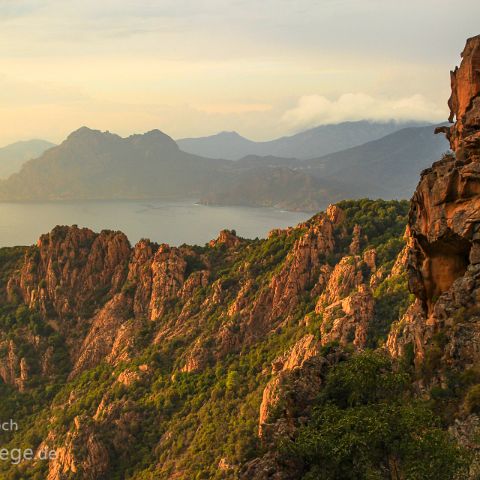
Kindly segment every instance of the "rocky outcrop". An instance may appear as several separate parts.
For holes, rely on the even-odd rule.
[[[166,472],[162,479],[189,473],[193,467],[176,462],[205,434],[203,420],[215,403],[231,399],[250,431],[257,421],[260,438],[253,440],[263,444],[267,453],[242,468],[238,455],[224,452],[214,460],[223,476],[242,474],[247,479],[273,478],[294,480],[301,468],[294,460],[283,460],[273,446],[284,436],[292,437],[307,420],[311,408],[331,366],[343,358],[342,346],[365,349],[375,303],[372,291],[389,273],[389,266],[378,267],[377,251],[369,247],[365,231],[351,221],[340,207],[334,205],[299,226],[271,232],[267,240],[239,239],[233,232],[223,231],[213,243],[200,247],[158,245],[144,238],[131,249],[125,237],[117,232],[96,233],[76,227],[58,227],[27,252],[23,262],[0,275],[13,302],[5,305],[5,316],[0,317],[0,378],[28,395],[45,387],[44,404],[36,421],[46,433],[41,446],[57,450],[57,458],[50,462],[49,479],[84,478],[108,478],[113,471],[120,478],[140,457],[131,458],[134,446],[142,444],[142,457],[161,459],[152,468]],[[181,447],[177,422],[188,409],[198,426],[198,435],[186,424],[185,443]],[[248,383],[235,384],[235,374],[242,379],[248,368]],[[404,206],[392,201],[393,210],[404,216]],[[265,368],[265,358],[276,358],[270,370]],[[58,392],[47,388],[51,385],[60,385]],[[384,209],[381,202],[373,208]],[[357,205],[345,204],[355,211]],[[57,365],[63,369],[54,375]]]
[[[218,238],[209,242],[210,247],[216,247],[214,246],[224,245],[228,248],[235,248],[241,243],[241,239],[236,235],[236,231],[232,230],[225,230],[220,231]]]
[[[264,389],[259,418],[259,435],[266,450],[265,455],[252,461],[245,465],[240,475],[241,480],[293,480],[297,478],[302,468],[301,463],[282,458],[275,446],[280,439],[293,438],[297,429],[307,421],[311,407],[323,384],[329,368],[344,358],[340,350],[334,351],[325,356],[320,355],[320,344],[313,335],[307,335],[301,339],[284,355],[273,362],[272,367],[272,377]]]
[[[105,446],[95,433],[91,423],[91,419],[85,416],[75,418],[73,429],[67,433],[64,445],[57,448],[55,459],[50,462],[47,480],[65,480],[75,475],[85,480],[94,480],[105,478],[108,471],[110,461],[108,451]]]
[[[131,309],[131,300],[124,294],[117,294],[110,300],[94,318],[88,333],[79,351],[79,355],[69,377],[72,378],[82,371],[95,366],[101,362],[107,355],[111,354],[116,338],[116,332],[120,332],[120,327],[128,320]]]
[[[374,314],[374,300],[373,295],[369,287],[365,285],[361,285],[356,292],[337,302],[331,305],[323,311],[324,319],[321,326],[321,340],[323,345],[336,341],[343,345],[352,344],[359,349],[365,348],[367,344],[367,338],[369,326]]]
[[[373,293],[370,285],[376,283],[376,251],[372,249],[366,251],[363,256],[356,255],[343,257],[337,264],[329,276],[323,291],[318,300],[315,308],[315,312],[323,316],[323,321],[321,325],[321,341],[323,345],[335,341],[343,345],[351,343],[359,349],[366,348],[368,329],[374,315],[374,303]],[[358,236],[359,229],[354,229],[354,245],[359,245]],[[354,247],[354,251],[359,251],[359,247]]]
[[[268,287],[261,293],[251,309],[246,327],[263,330],[274,327],[277,323],[279,318],[283,317],[295,308],[304,292],[315,285],[320,275],[326,257],[333,252],[335,247],[334,224],[327,214],[320,214],[312,219],[311,223],[298,226],[306,231],[295,243],[291,251],[288,255],[281,270],[273,276]]]
[[[449,122],[453,122],[456,118],[455,124],[446,131],[452,150],[456,152],[457,156],[463,159],[464,153],[468,156],[472,154],[479,155],[475,151],[480,146],[480,119],[479,115],[480,105],[480,35],[467,40],[465,48],[461,55],[463,59],[461,65],[451,72],[451,83],[452,93],[448,103],[450,110]]]
[[[437,368],[455,368],[464,369],[480,360],[480,313],[478,306],[480,295],[480,53],[480,35],[468,40],[463,52],[461,66],[451,73],[452,95],[449,101],[451,111],[450,120],[456,119],[455,124],[447,129],[441,129],[447,133],[453,151],[424,172],[412,200],[408,232],[408,264],[410,289],[418,299],[391,333],[387,345],[393,355],[401,355],[409,343],[413,347],[417,364],[421,364],[426,356],[431,357],[432,349],[440,350]],[[435,343],[435,335],[440,332],[445,336],[445,342],[440,346]]]
[[[321,260],[334,251],[335,241],[333,230],[333,224],[330,219],[324,217],[320,217],[295,244],[293,249],[283,268],[278,275],[273,277],[270,287],[273,294],[271,316],[275,317],[292,308],[298,300],[299,293],[304,291],[309,285],[313,286],[318,277],[320,265],[324,262]]]
[[[210,354],[210,350],[203,344],[205,343],[204,339],[199,338],[194,344],[191,349],[188,353],[185,362],[185,364],[182,369],[183,372],[197,372],[203,370],[209,362]]]
[[[274,417],[279,415],[278,409],[283,410],[294,407],[285,405],[285,393],[286,387],[292,379],[292,372],[303,368],[306,362],[317,355],[320,349],[319,343],[313,335],[307,335],[294,345],[290,351],[282,357],[275,360],[272,365],[272,369],[273,377],[267,385],[263,393],[263,397],[259,417],[259,433],[260,437],[264,437],[268,435],[266,432],[270,422],[279,419]],[[305,382],[302,389],[304,394],[306,389],[309,389],[310,393],[309,397],[317,392],[320,384],[320,377],[312,379],[313,383]],[[302,380],[306,378],[302,375]]]
[[[104,296],[118,291],[125,281],[126,269],[130,255],[130,245],[126,236],[119,232],[106,231],[96,234],[89,229],[74,227],[56,227],[50,234],[40,236],[37,246],[27,252],[24,264],[19,273],[16,283],[10,283],[9,287],[20,292],[28,307],[40,309],[46,316],[57,316],[62,319],[80,316],[89,316],[92,310]]]
[[[0,379],[7,384],[18,387],[21,392],[24,388],[25,381],[28,377],[27,369],[28,369],[25,358],[19,358],[16,346],[13,340],[8,341],[4,341],[0,346],[4,353],[0,359]]]
[[[166,303],[176,297],[181,289],[186,278],[186,271],[187,263],[183,257],[181,251],[177,248],[162,244],[156,253],[151,266],[152,274],[152,287],[149,310],[149,318],[152,320],[158,319],[165,312]]]
[[[159,247],[158,245],[148,240],[143,239],[136,244],[132,252],[128,270],[127,282],[124,289],[133,293],[133,310],[136,317],[149,317],[150,300],[152,292],[153,275],[151,265],[154,257]]]
[[[37,246],[28,249],[21,267],[9,277],[6,288],[10,302],[21,300],[33,311],[38,311],[45,322],[64,336],[73,367],[70,373],[70,379],[84,370],[95,366],[105,359],[112,363],[127,360],[135,343],[135,337],[144,320],[159,320],[171,303],[180,300],[188,304],[196,289],[206,286],[209,280],[209,270],[188,271],[188,259],[200,262],[197,254],[188,247],[177,248],[153,243],[148,240],[142,240],[132,249],[125,235],[119,232],[104,231],[97,235],[87,228],[69,227],[56,227],[50,234],[40,236]],[[23,389],[28,373],[28,366],[25,359],[17,358],[13,342],[9,347],[5,343],[4,350],[11,352],[0,359],[0,376],[5,382]],[[41,358],[42,372],[52,371],[48,363],[53,351],[42,344],[41,337],[34,339],[25,338]],[[220,237],[225,241],[233,242],[230,232]]]

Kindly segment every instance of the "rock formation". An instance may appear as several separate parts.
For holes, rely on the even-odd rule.
[[[94,307],[101,304],[102,297],[119,291],[125,280],[127,266],[130,253],[130,245],[124,233],[107,231],[96,234],[89,229],[74,227],[56,227],[51,233],[41,236],[36,247],[28,251],[22,268],[16,278],[12,278],[9,284],[10,295],[20,292],[26,304],[31,308],[38,309],[47,316],[55,316],[62,320],[89,315]]]
[[[451,73],[452,93],[449,103],[451,111],[450,120],[457,119],[453,126],[444,130],[449,138],[453,154],[446,154],[444,158],[422,173],[419,185],[412,199],[408,230],[409,244],[408,263],[410,288],[417,298],[416,304],[412,306],[397,327],[393,329],[387,345],[393,355],[402,355],[405,351],[405,345],[413,345],[417,365],[421,364],[435,346],[434,338],[440,331],[446,339],[446,344],[441,346],[441,357],[437,369],[451,368],[466,369],[480,360],[480,313],[478,307],[480,296],[480,36],[469,39],[463,52],[461,66]]]
[[[108,478],[111,472],[119,472],[119,478],[148,458],[156,458],[148,468],[165,471],[158,478],[191,478],[190,460],[181,465],[180,457],[190,455],[187,444],[214,434],[209,424],[220,415],[238,415],[243,424],[238,456],[248,442],[264,444],[267,454],[244,467],[233,456],[237,446],[211,461],[227,477],[244,471],[244,479],[265,478],[262,473],[276,468],[275,478],[296,478],[297,463],[284,464],[277,454],[267,453],[283,434],[292,437],[308,418],[314,400],[330,367],[345,356],[344,347],[350,352],[365,349],[375,317],[375,289],[388,277],[396,252],[400,250],[406,210],[404,202],[370,202],[381,212],[393,211],[394,237],[398,243],[386,266],[381,264],[364,227],[349,219],[347,211],[335,204],[296,227],[272,231],[267,239],[243,240],[230,231],[222,231],[217,239],[202,247],[160,245],[144,239],[132,247],[123,233],[104,231],[99,234],[76,227],[58,227],[40,238],[38,245],[13,252],[11,262],[0,263],[0,299],[4,299],[0,316],[0,389],[17,401],[15,395],[36,395],[42,403],[41,412],[33,421],[38,435],[28,435],[24,442],[41,437],[40,447],[56,450],[57,456],[41,474],[50,480]],[[176,422],[190,415],[186,425],[175,431]],[[235,428],[236,420],[230,425],[216,425],[216,429]],[[346,209],[358,209],[360,204],[346,202]],[[249,375],[243,385],[239,372]],[[223,414],[218,405],[230,404]]]

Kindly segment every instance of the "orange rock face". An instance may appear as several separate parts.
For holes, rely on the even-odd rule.
[[[209,244],[212,248],[218,245],[224,245],[228,248],[233,248],[237,246],[241,243],[241,239],[237,236],[235,231],[227,230],[222,230],[219,235],[217,239],[210,241]]]
[[[272,366],[274,375],[266,387],[263,393],[263,397],[259,415],[259,433],[260,437],[268,436],[268,424],[275,420],[273,417],[280,402],[284,400],[286,395],[284,390],[288,390],[291,382],[297,382],[297,387],[296,392],[305,404],[309,403],[308,399],[312,398],[318,391],[321,379],[318,373],[318,367],[322,368],[326,362],[322,357],[314,359],[319,353],[320,344],[316,341],[313,335],[306,335],[295,344],[290,351],[281,358],[276,359]],[[307,377],[306,372],[312,373]],[[284,408],[290,408],[285,405]]]
[[[449,101],[451,112],[450,120],[456,119],[456,123],[446,131],[454,154],[449,154],[422,173],[421,179],[412,200],[408,230],[408,262],[410,290],[417,296],[416,304],[409,309],[401,323],[402,327],[393,329],[387,344],[392,354],[401,355],[407,343],[413,346],[417,363],[421,363],[432,347],[432,338],[440,331],[446,334],[448,341],[443,353],[442,364],[449,365],[465,366],[480,358],[480,321],[476,307],[480,294],[480,55],[480,35],[468,40],[463,52],[461,66],[451,73],[452,85],[452,95]]]
[[[105,231],[97,234],[85,228],[81,229],[75,227],[57,227],[50,233],[40,237],[37,250],[29,251],[16,282],[10,282],[10,289],[18,288],[28,306],[39,309],[46,315],[55,314],[61,318],[74,317],[93,306],[98,305],[101,297],[118,291],[125,281],[126,269],[130,255],[130,245],[126,236],[119,232]]]
[[[452,122],[456,117],[456,124],[450,129],[449,134],[452,150],[457,152],[463,148],[469,149],[473,147],[478,146],[480,139],[478,132],[480,125],[480,118],[479,114],[480,100],[480,36],[476,36],[468,40],[465,48],[462,54],[462,60],[461,65],[451,72],[451,81],[452,93],[448,103],[450,108],[450,116],[449,121]]]
[[[475,244],[479,240],[478,225],[480,205],[480,35],[468,40],[462,55],[463,59],[459,68],[452,72],[452,95],[449,101],[452,119],[456,116],[456,122],[449,130],[448,134],[455,156],[448,155],[423,173],[412,201],[410,217],[410,234],[413,239],[411,251],[412,281],[412,289],[425,304],[430,313],[436,298],[448,290],[456,279],[463,276],[471,260],[470,253],[478,248]]]

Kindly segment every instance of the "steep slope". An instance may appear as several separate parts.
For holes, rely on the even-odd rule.
[[[236,170],[237,174],[234,182],[226,188],[222,186],[214,189],[199,199],[205,205],[231,205],[272,207],[289,210],[307,211],[312,212],[320,210],[328,204],[328,199],[332,198],[332,184],[326,188],[322,187],[322,181],[314,178],[300,170],[295,170],[288,167],[270,166],[263,167],[258,166],[251,168],[246,167]]]
[[[83,127],[70,135],[62,144],[49,150],[40,157],[25,164],[19,173],[0,183],[0,198],[8,200],[32,200],[144,198],[183,197],[195,197],[211,182],[223,182],[229,163],[194,156],[180,151],[175,143],[171,138],[157,130],[141,135],[134,135],[124,139],[108,132],[103,133]]]
[[[480,36],[467,40],[460,67],[451,72],[452,94],[449,101],[453,126],[436,129],[447,134],[452,151],[423,172],[411,203],[406,234],[407,247],[398,257],[397,266],[406,268],[409,287],[416,299],[391,327],[384,349],[372,355],[368,353],[342,358],[346,351],[321,352],[310,343],[304,346],[304,356],[297,354],[295,362],[274,375],[265,390],[261,412],[272,411],[260,433],[264,433],[265,454],[246,465],[243,478],[264,479],[266,471],[274,471],[277,478],[309,478],[448,478],[477,479],[480,474],[480,375],[478,367],[480,359],[480,235]],[[419,442],[442,454],[418,464],[418,442],[408,434],[408,424],[413,421],[416,435],[427,434]],[[407,449],[398,446],[397,432],[407,433]],[[417,410],[423,399],[441,419],[435,421],[425,406]],[[368,305],[357,304],[350,310],[355,313],[368,311]],[[389,311],[377,306],[376,311],[384,316]]]
[[[295,228],[270,232],[269,239],[252,241],[239,238],[232,232],[224,231],[206,247],[170,247],[143,240],[132,248],[122,233],[104,231],[99,234],[75,227],[58,227],[40,238],[37,246],[18,251],[6,249],[1,257],[3,305],[0,326],[0,409],[4,418],[15,417],[23,428],[4,434],[4,446],[31,445],[37,452],[54,448],[56,460],[0,465],[0,475],[59,480],[69,476],[82,479],[113,478],[237,478],[242,465],[259,451],[258,420],[264,387],[271,378],[270,363],[285,353],[284,369],[294,368],[297,357],[308,358],[305,349],[313,351],[334,342],[360,350],[383,339],[386,333],[371,307],[393,298],[389,290],[377,293],[392,274],[393,260],[403,244],[401,239],[406,219],[407,203],[362,201],[334,206]],[[396,275],[404,299],[408,297],[404,280]],[[328,318],[321,333],[322,317]],[[291,355],[289,349],[301,339]],[[261,426],[268,417],[261,413]]]
[[[412,194],[417,183],[419,173],[448,150],[448,143],[444,138],[434,135],[434,126],[406,128],[375,141],[317,159],[306,161],[305,166],[309,174],[319,178],[333,180],[346,183],[343,194],[347,194],[350,182],[356,198],[364,196],[387,198],[409,198]]]
[[[178,139],[177,143],[182,150],[194,154],[214,158],[224,158],[232,160],[237,160],[249,155],[270,156],[304,159],[315,158],[375,140],[412,124],[398,123],[393,122],[379,123],[364,121],[360,121],[320,126],[307,130],[291,136],[282,137],[271,141],[255,142],[247,139],[234,132],[224,132],[206,137]]]
[[[390,336],[389,348],[393,355],[400,355],[407,348],[412,348],[417,366],[426,366],[433,380],[445,387],[446,376],[475,367],[479,360],[479,333],[480,320],[478,308],[480,265],[480,120],[480,35],[468,40],[462,55],[463,59],[460,67],[451,73],[452,93],[449,102],[452,120],[456,118],[454,126],[439,129],[447,134],[454,154],[448,155],[423,172],[420,182],[412,200],[409,225],[409,256],[410,286],[418,299]]]
[[[20,170],[21,166],[29,160],[40,156],[47,150],[55,146],[54,144],[43,140],[30,140],[26,141],[22,141],[11,144],[4,147],[0,148],[0,178],[6,178],[12,174]]]

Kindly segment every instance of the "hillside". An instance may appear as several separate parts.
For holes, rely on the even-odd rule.
[[[123,233],[106,231],[99,234],[75,227],[58,227],[41,238],[35,247],[1,250],[0,370],[2,397],[0,403],[2,418],[14,417],[24,428],[4,435],[4,445],[30,445],[36,449],[58,449],[57,461],[25,463],[19,467],[0,463],[1,478],[15,478],[15,471],[25,478],[59,480],[76,468],[78,478],[140,479],[203,478],[256,478],[247,474],[252,459],[262,451],[257,431],[267,429],[267,411],[276,410],[266,394],[280,364],[286,372],[318,350],[342,345],[357,351],[385,340],[390,324],[410,303],[402,266],[394,261],[402,247],[408,202],[343,202],[293,229],[272,232],[266,240],[245,240],[226,230],[206,247],[156,245],[144,239],[132,248]]]
[[[336,124],[319,126],[290,136],[283,137],[269,141],[255,142],[243,137],[236,132],[223,132],[208,137],[178,139],[177,143],[182,150],[194,154],[214,158],[223,158],[233,160],[237,160],[249,155],[285,157],[289,158],[308,159],[315,158],[375,140],[413,124],[389,122],[379,123],[364,121],[338,123]]]
[[[60,145],[49,150],[39,157],[24,164],[20,172],[0,183],[0,199],[12,201],[34,200],[96,199],[187,198],[196,198],[210,183],[223,182],[229,162],[203,158],[181,152],[171,138],[157,130],[141,135],[135,135],[125,138],[106,132],[96,131],[83,127],[73,133]]]
[[[417,183],[419,173],[449,149],[448,143],[443,136],[434,135],[434,126],[406,128],[371,142],[316,159],[300,161],[295,159],[272,157],[247,156],[236,162],[235,167],[239,173],[228,188],[220,187],[211,191],[202,197],[202,202],[207,204],[226,205],[269,206],[291,210],[318,211],[333,201],[338,201],[344,198],[361,198],[365,197],[391,199],[410,198]]]
[[[365,196],[387,198],[410,198],[416,186],[420,172],[429,166],[449,150],[448,142],[443,136],[434,134],[435,127],[431,126],[406,128],[377,140],[344,151],[331,154],[318,159],[309,160],[302,164],[302,169],[315,177],[345,183],[345,189],[342,193],[344,197],[348,195],[349,187],[354,191],[354,199]]]
[[[158,130],[125,138],[106,132],[95,131],[84,127],[73,133],[60,145],[50,149],[38,158],[25,163],[19,172],[0,182],[0,200],[8,201],[128,199],[194,199],[206,204],[259,206],[313,212],[320,210],[330,203],[345,198],[407,198],[411,196],[418,174],[449,148],[443,137],[433,135],[433,127],[408,127],[374,141],[320,158],[303,161],[290,157],[248,155],[235,162],[198,156],[183,152],[172,139]]]
[[[26,141],[22,141],[11,144],[4,147],[0,148],[0,178],[6,178],[12,174],[20,170],[21,166],[29,160],[40,156],[47,150],[55,146],[54,144],[43,140],[30,140]]]

